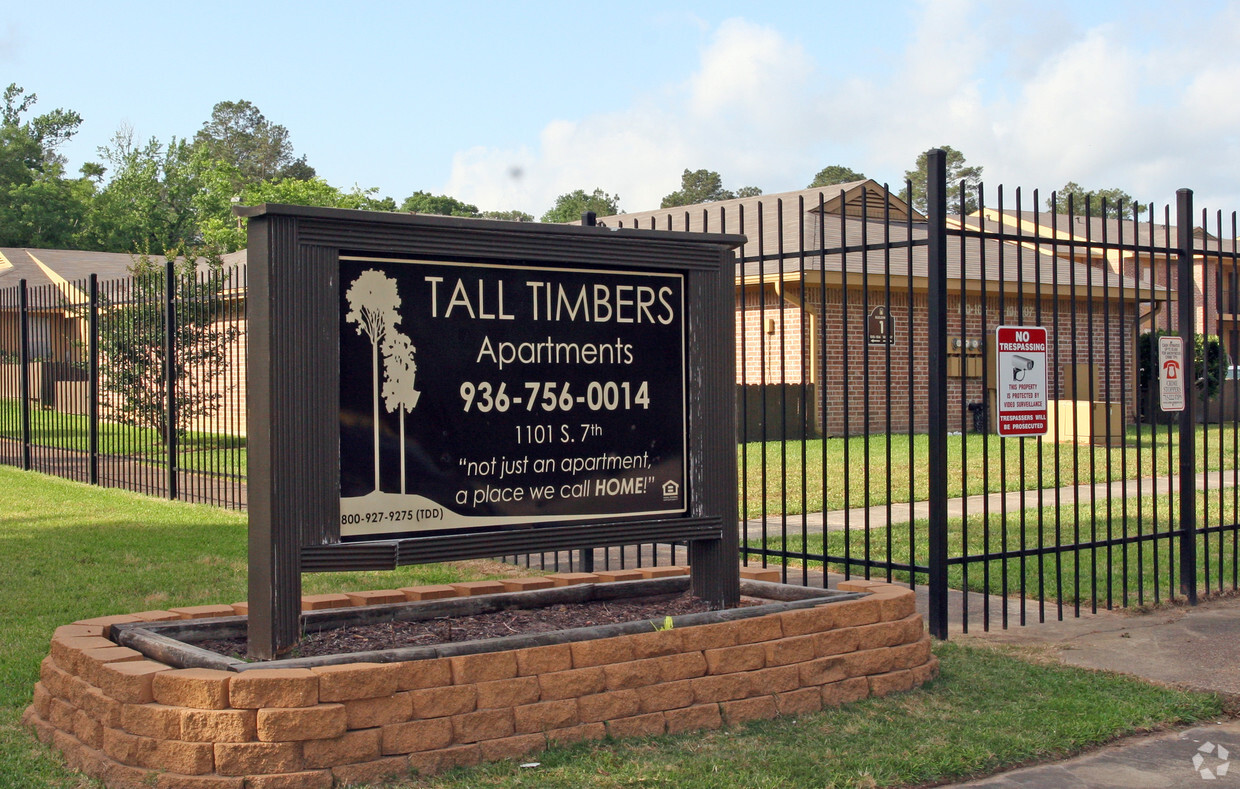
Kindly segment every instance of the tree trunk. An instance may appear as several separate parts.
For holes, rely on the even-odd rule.
[[[372,341],[372,366],[374,383],[373,388],[373,415],[374,437],[374,489],[376,493],[380,492],[380,438],[379,389],[380,385],[379,376],[379,349],[377,341]]]
[[[403,403],[399,410],[399,424],[401,440],[400,469],[400,491],[402,495],[406,493],[406,485],[405,422],[405,411]]]

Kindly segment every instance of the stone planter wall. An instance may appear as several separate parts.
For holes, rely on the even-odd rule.
[[[841,590],[867,592],[867,597],[724,622],[585,641],[416,661],[233,671],[197,668],[176,669],[108,640],[112,623],[221,615],[216,606],[86,620],[57,628],[23,721],[63,754],[70,765],[116,789],[131,787],[178,789],[311,789],[378,781],[490,760],[525,757],[555,743],[711,729],[784,714],[801,714],[871,696],[912,689],[933,677],[938,669],[910,590],[880,582],[841,582]],[[364,592],[348,602],[363,604],[375,596]],[[402,590],[409,599],[423,587]],[[456,593],[475,591],[464,583]]]

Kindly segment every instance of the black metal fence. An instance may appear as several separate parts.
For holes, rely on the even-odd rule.
[[[929,588],[931,631],[944,638],[951,623],[964,629],[1032,623],[1107,608],[1151,604],[1237,588],[1238,439],[1240,338],[1236,297],[1238,258],[1235,215],[1195,213],[1190,192],[1181,192],[1176,206],[1078,203],[1071,197],[1004,190],[949,189],[940,168],[923,207],[872,182],[611,218],[619,226],[743,233],[749,237],[737,269],[739,495],[742,560],[796,584],[826,584],[833,574],[881,578]],[[1038,438],[996,436],[1000,385],[1016,371],[998,369],[994,333],[999,325],[1045,327],[1048,340],[1044,365],[1048,433]],[[1156,337],[1164,332],[1184,339],[1186,409],[1168,413],[1160,407]],[[608,568],[676,561],[674,553],[652,547],[589,557]]]
[[[775,398],[757,410],[768,418],[742,424],[742,554],[799,583],[823,582],[822,570],[930,585],[930,628],[945,638],[950,616],[964,628],[1036,621],[1118,606],[1139,605],[1237,587],[1237,390],[1228,357],[1238,355],[1234,281],[1237,266],[1236,219],[1194,214],[1191,193],[1181,191],[1176,209],[1134,205],[1078,205],[1050,197],[1060,215],[1021,193],[999,189],[992,208],[981,191],[955,194],[950,216],[943,182],[932,179],[924,216],[908,210],[908,197],[856,188],[851,215],[847,192],[775,205],[774,242],[763,204],[756,225],[739,210],[729,231],[748,233],[754,244],[737,277],[741,398]],[[995,435],[997,396],[1007,371],[996,367],[995,328],[1001,324],[1045,327],[1049,433],[1043,438],[1003,438]],[[1199,360],[1186,370],[1188,396],[1184,411],[1165,415],[1158,406],[1157,355],[1137,353],[1157,331],[1180,335]],[[785,242],[791,236],[801,241],[790,255]]]
[[[112,280],[57,281],[31,286],[25,281],[0,291],[0,462],[93,484],[123,488],[146,494],[236,508],[245,507],[245,270],[182,264],[155,266],[148,273]]]
[[[698,208],[631,214],[607,220],[623,226],[746,234],[736,274],[740,560],[794,583],[823,585],[834,575],[873,577],[929,588],[931,631],[944,638],[951,622],[964,629],[1021,624],[1236,589],[1240,582],[1240,484],[1240,313],[1236,214],[1198,212],[1185,190],[1175,206],[1084,204],[1039,192],[947,189],[941,156],[934,156],[925,205],[868,181],[775,197],[742,198]],[[244,272],[196,285],[169,283],[167,270],[162,284],[89,283],[0,290],[0,383],[4,388],[0,448],[4,461],[91,482],[237,507],[244,506]],[[999,369],[994,334],[999,325],[1044,327],[1048,336],[1043,372],[1048,434],[1015,439],[996,435],[1003,385],[1016,371]],[[622,569],[688,562],[683,545],[645,545],[602,551],[507,557],[547,570]],[[164,376],[164,406],[136,405],[126,390],[158,391],[154,379],[118,387],[112,339],[151,349],[150,377]],[[1186,408],[1172,413],[1161,407],[1158,335],[1183,338]],[[158,346],[186,319],[231,349],[226,360]],[[171,391],[205,393],[210,406],[163,432],[147,414],[166,413]],[[161,358],[184,359],[169,382]]]

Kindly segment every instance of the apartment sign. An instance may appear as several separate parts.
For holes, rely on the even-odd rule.
[[[999,326],[996,330],[997,368],[997,422],[999,434],[1003,436],[1034,436],[1046,434],[1048,429],[1047,364],[1047,332],[1043,326]]]
[[[401,260],[343,256],[340,262],[341,536],[348,539],[466,528],[635,517],[672,517],[686,512],[686,395],[684,276],[672,273],[430,260]]]
[[[1159,379],[1160,407],[1165,412],[1176,412],[1185,410],[1186,398],[1183,341],[1181,337],[1163,336],[1158,338],[1159,364]]]

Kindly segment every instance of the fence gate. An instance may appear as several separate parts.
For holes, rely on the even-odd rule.
[[[928,194],[894,193],[872,181],[604,219],[621,226],[743,233],[748,237],[737,271],[738,462],[742,561],[778,569],[785,582],[819,585],[834,573],[929,586],[931,632],[1039,622],[1111,607],[1149,604],[1237,587],[1237,415],[1240,411],[1237,256],[1235,218],[1195,216],[1190,193],[1182,192],[1174,209],[997,189],[991,206],[980,188],[947,187],[943,154],[932,153]],[[1170,412],[1159,403],[1159,335],[1183,338],[1187,400],[1183,411]],[[1022,397],[1034,398],[1040,436],[1000,436],[1000,421]],[[1037,354],[1004,353],[998,346],[999,327],[1046,337]]]

